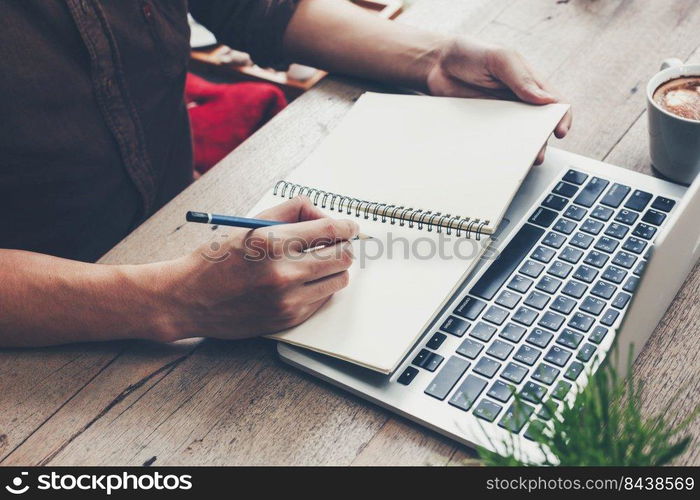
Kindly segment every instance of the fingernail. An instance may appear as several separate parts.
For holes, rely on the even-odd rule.
[[[538,87],[532,87],[532,93],[533,93],[539,97],[545,99],[555,99],[554,96],[542,89]]]

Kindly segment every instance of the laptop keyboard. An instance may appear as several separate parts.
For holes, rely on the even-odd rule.
[[[653,239],[676,201],[571,169],[567,172],[545,198],[466,295],[456,300],[451,314],[428,338],[427,342],[397,379],[399,384],[410,385],[421,370],[434,373],[424,394],[516,433],[529,437],[528,426],[540,426],[552,416],[543,404],[552,400],[558,405],[564,400],[588,364],[592,363],[599,345],[625,310],[634,292],[647,259]],[[463,339],[453,353],[441,348],[449,335]],[[526,403],[516,410],[512,392],[517,392]]]

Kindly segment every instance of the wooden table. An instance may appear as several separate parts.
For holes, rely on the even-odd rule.
[[[3,350],[0,354],[0,464],[22,464],[457,464],[473,460],[469,449],[281,364],[271,341],[257,340],[240,342],[194,341],[166,346],[137,341],[79,345],[37,350]],[[637,170],[648,171],[644,85],[664,57],[700,60],[700,2],[691,0],[414,0],[400,20],[444,32],[464,33],[518,48],[575,106],[575,125],[569,137],[558,145],[569,150]],[[101,259],[106,263],[138,263],[179,256],[211,236],[209,228],[182,224],[185,209],[193,208],[243,214],[276,178],[288,172],[301,162],[339,121],[367,84],[331,77],[306,94]],[[637,372],[646,384],[644,404],[649,413],[668,409],[671,420],[681,421],[699,401],[698,352],[700,345],[700,273],[695,270],[679,293],[636,365]],[[696,420],[689,430],[696,439],[680,463],[700,465],[700,421]]]

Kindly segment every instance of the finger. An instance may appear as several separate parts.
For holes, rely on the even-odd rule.
[[[508,50],[498,50],[493,53],[490,63],[492,73],[505,84],[523,101],[534,104],[545,104],[552,103],[557,101],[556,97],[550,93],[539,84],[537,79],[534,74],[521,56],[516,52]]]
[[[329,295],[317,301],[307,305],[303,307],[300,313],[291,326],[295,326],[304,322],[308,319],[331,299],[332,295]]]
[[[313,220],[326,217],[324,213],[312,203],[309,198],[302,196],[298,196],[291,199],[264,211],[257,215],[256,218],[294,223],[295,222]]]
[[[343,271],[341,272],[304,285],[301,289],[302,299],[311,303],[316,303],[327,298],[348,286],[350,278],[349,271]]]
[[[571,127],[573,118],[571,109],[570,108],[562,119],[557,125],[554,132],[555,136],[560,139],[566,136]]]
[[[323,218],[279,226],[274,228],[275,237],[279,239],[280,243],[291,249],[301,251],[315,247],[332,245],[340,241],[345,241],[354,238],[359,232],[359,227],[357,223],[351,220],[345,219],[336,219],[325,217]]]
[[[541,149],[538,154],[534,163],[535,165],[539,165],[543,163],[545,158],[546,143]]]
[[[342,242],[337,244],[328,246],[305,253],[296,265],[301,273],[303,282],[312,282],[338,273],[347,270],[352,266],[354,259],[351,242]]]

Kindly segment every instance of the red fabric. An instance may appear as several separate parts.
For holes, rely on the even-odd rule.
[[[271,84],[258,83],[215,84],[189,73],[186,80],[185,95],[189,110],[194,146],[195,169],[202,174],[207,171],[287,105],[283,91]]]

